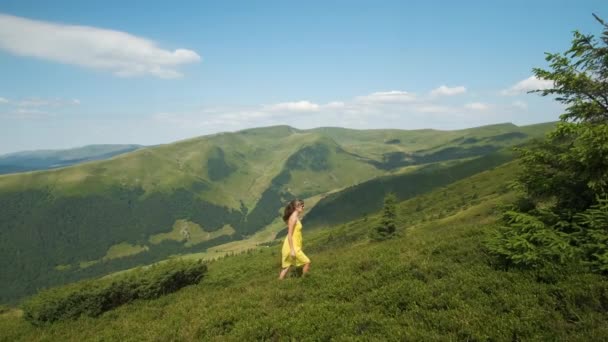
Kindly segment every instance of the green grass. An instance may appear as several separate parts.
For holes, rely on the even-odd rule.
[[[201,283],[155,300],[141,300],[110,311],[97,318],[83,318],[36,328],[18,317],[18,311],[0,316],[0,339],[9,341],[82,340],[98,341],[111,340],[131,341],[154,340],[330,340],[540,340],[596,341],[608,339],[608,283],[604,277],[570,269],[548,281],[532,271],[503,270],[496,266],[484,247],[484,241],[493,230],[499,207],[514,200],[514,194],[506,187],[518,165],[511,163],[400,203],[398,236],[391,240],[379,243],[369,242],[368,233],[378,222],[378,216],[371,215],[330,229],[307,231],[304,219],[304,247],[313,264],[310,277],[277,280],[280,263],[280,243],[210,263],[208,273]]]
[[[72,267],[72,265],[57,265],[56,267],[55,265],[55,270],[62,271],[70,270]]]
[[[83,261],[79,262],[79,268],[81,269],[85,269],[95,265],[99,263],[101,261],[99,260],[92,260],[88,261]],[[67,270],[69,269],[65,269],[63,270]]]
[[[444,131],[429,129],[413,130],[409,131],[385,129],[367,130],[357,130],[331,127],[314,129],[313,131],[329,136],[346,149],[354,153],[381,161],[382,154],[392,152],[399,152],[412,153],[418,151],[430,151],[436,149],[458,146],[461,141],[456,139],[474,138],[480,140],[498,135],[515,132],[522,132],[533,137],[542,135],[552,127],[555,123],[547,123],[525,126],[517,126],[510,123],[506,123],[451,131]],[[386,144],[397,139],[399,143]]]
[[[158,244],[166,240],[171,240],[181,242],[183,241],[186,246],[192,246],[205,241],[224,235],[230,235],[234,233],[234,230],[231,226],[227,225],[220,229],[212,232],[205,231],[198,224],[185,220],[179,220],[174,223],[172,230],[170,232],[153,235],[149,237],[149,242],[153,244]],[[187,239],[185,234],[187,234]]]
[[[78,263],[78,267],[82,269],[90,267],[97,264],[101,262],[108,261],[114,259],[122,258],[135,255],[149,250],[148,246],[144,245],[134,245],[124,242],[111,246],[106,253],[106,255],[99,259],[95,260],[82,261]],[[68,271],[72,269],[72,265],[57,265],[54,269],[61,271]]]
[[[134,245],[127,243],[123,242],[112,246],[109,248],[106,254],[103,258],[103,260],[108,260],[125,257],[130,255],[134,255],[148,250],[148,247],[144,245]]]

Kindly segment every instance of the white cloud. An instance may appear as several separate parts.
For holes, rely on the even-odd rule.
[[[451,87],[451,88],[444,85],[441,86],[431,91],[431,95],[434,96],[450,96],[460,94],[462,94],[466,92],[466,88],[463,86]]]
[[[320,107],[318,104],[313,103],[309,101],[299,101],[297,102],[288,102],[280,103],[268,106],[265,106],[265,109],[269,111],[274,111],[295,112],[311,112],[318,111]]]
[[[401,91],[393,90],[394,91],[377,92],[364,96],[357,97],[356,100],[357,102],[374,104],[374,103],[379,104],[404,103],[416,101],[416,95],[405,91]]]
[[[177,49],[173,51],[165,50],[157,47],[155,42],[123,32],[86,26],[67,25],[27,19],[9,15],[0,14],[0,48],[17,55],[34,57],[101,70],[107,70],[118,76],[124,77],[133,76],[150,75],[162,78],[175,78],[183,76],[175,69],[178,65],[200,61],[200,56],[194,51],[183,49]]]
[[[332,101],[334,102],[330,102],[322,106],[323,108],[332,109],[338,109],[346,107],[344,102],[336,101]]]
[[[224,126],[235,128],[240,128],[264,125],[270,125],[274,121],[289,117],[292,112],[275,110],[272,106],[264,106],[260,107],[251,107],[247,108],[229,107],[204,108],[187,112],[175,113],[156,113],[152,118],[156,121],[172,124],[184,129],[201,128],[207,128],[212,127],[220,129]]]
[[[526,114],[521,110],[526,104],[520,101],[493,104],[490,99],[479,98],[467,101],[454,101],[454,98],[429,96],[417,97],[413,94],[405,91],[391,91],[387,92],[374,92],[367,95],[353,97],[342,101],[329,101],[321,104],[306,100],[263,105],[239,107],[215,107],[161,115],[157,115],[155,119],[160,127],[164,124],[182,132],[199,132],[204,130],[214,132],[284,124],[300,128],[307,128],[327,126],[334,126],[363,129],[384,128],[419,129],[425,128],[448,129],[464,128],[509,121],[515,122]]]
[[[520,94],[528,91],[549,89],[554,87],[553,81],[550,80],[540,79],[535,76],[530,76],[530,77],[519,82],[514,85],[508,89],[501,91],[501,95],[511,96]]]
[[[486,104],[478,102],[472,102],[474,103],[469,103],[465,105],[465,108],[473,110],[485,110],[489,108],[490,107]]]
[[[187,112],[158,114],[153,119],[157,121],[172,124],[180,129],[190,130],[194,128],[218,130],[237,129],[283,124],[299,127],[341,126],[345,127],[358,128],[415,127],[417,128],[434,127],[438,125],[456,125],[479,120],[488,122],[491,118],[485,114],[482,119],[477,112],[489,109],[489,105],[479,102],[469,103],[465,107],[471,111],[463,112],[463,104],[448,104],[435,97],[427,97],[417,98],[412,92],[396,91],[376,92],[367,95],[355,97],[347,101],[330,101],[324,104],[319,104],[306,100],[257,106],[204,108]]]

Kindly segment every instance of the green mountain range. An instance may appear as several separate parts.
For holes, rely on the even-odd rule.
[[[14,341],[49,340],[212,340],[231,341],[254,340],[403,340],[426,341],[430,340],[509,341],[538,340],[565,341],[600,341],[608,339],[608,284],[604,276],[575,269],[553,273],[507,269],[487,252],[485,241],[495,232],[500,209],[516,200],[516,193],[508,186],[520,169],[516,161],[504,164],[397,203],[397,237],[381,242],[370,241],[369,234],[382,219],[376,212],[339,224],[311,230],[306,215],[303,220],[304,248],[313,262],[310,276],[277,280],[280,264],[280,239],[264,247],[208,263],[208,272],[200,283],[154,300],[139,300],[107,312],[96,318],[85,317],[35,327],[23,318],[19,310],[0,307],[0,339]]]
[[[504,124],[454,131],[352,130],[340,128],[324,128],[301,130],[286,126],[267,127],[200,137],[165,145],[143,148],[108,159],[57,169],[0,176],[0,298],[0,302],[13,302],[40,289],[161,260],[173,255],[203,253],[208,258],[272,241],[284,227],[279,218],[281,209],[287,201],[295,197],[304,198],[308,204],[311,225],[335,224],[351,220],[359,213],[371,213],[379,208],[382,195],[389,190],[406,199],[504,163],[511,158],[504,149],[543,135],[553,123],[520,127]],[[341,210],[335,203],[352,203],[357,206]],[[368,199],[362,203],[353,199],[352,195]]]

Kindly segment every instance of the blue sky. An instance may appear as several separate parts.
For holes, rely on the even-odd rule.
[[[55,1],[1,0],[0,11],[0,154],[23,150],[65,148],[102,143],[159,144],[212,133],[252,127],[285,124],[300,128],[335,126],[356,128],[455,129],[505,122],[521,125],[556,120],[563,109],[551,100],[524,91],[549,86],[546,81],[531,78],[533,67],[545,67],[544,52],[561,52],[569,47],[573,29],[598,35],[601,27],[592,19],[591,12],[608,19],[608,2],[604,1],[185,1],[171,3],[166,1]]]

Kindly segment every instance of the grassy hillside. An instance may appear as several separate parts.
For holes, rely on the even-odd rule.
[[[327,340],[333,338],[343,340],[575,340],[582,341],[608,339],[608,283],[605,277],[570,270],[548,277],[534,273],[500,269],[486,253],[483,242],[495,228],[497,208],[514,200],[514,195],[506,187],[518,165],[510,163],[400,203],[398,207],[399,221],[398,237],[381,243],[370,242],[367,235],[378,221],[378,216],[370,215],[327,230],[306,231],[307,224],[304,219],[305,248],[313,263],[312,274],[308,277],[277,281],[280,247],[278,243],[267,248],[210,263],[208,274],[201,283],[155,300],[136,302],[108,312],[97,318],[83,318],[35,328],[21,318],[18,311],[6,310],[0,317],[0,336],[6,340],[259,340]]]
[[[0,156],[0,174],[4,174],[38,170],[43,170],[68,166],[85,162],[110,158],[116,155],[130,152],[138,149],[142,147],[141,145],[91,145],[83,147],[61,150],[48,150],[26,151],[13,153]]]
[[[503,164],[513,159],[513,153],[507,150],[489,154],[485,156],[460,163],[455,165],[444,167],[429,166],[406,174],[386,176],[377,178],[329,195],[321,199],[310,211],[307,216],[307,221],[310,226],[330,226],[350,221],[359,216],[378,211],[382,207],[383,199],[389,192],[393,192],[400,200],[408,199],[456,181]]]
[[[9,302],[42,288],[157,261],[176,254],[204,253],[211,247],[243,240],[259,241],[263,233],[266,240],[279,230],[276,219],[284,202],[296,196],[311,199],[312,203],[329,193],[385,175],[411,171],[429,163],[454,163],[463,158],[476,157],[519,142],[544,130],[541,126],[518,133],[518,127],[509,124],[446,132],[381,130],[361,131],[334,129],[299,130],[286,126],[267,127],[201,137],[142,149],[105,160],[52,170],[0,176],[0,270],[0,302]],[[475,146],[465,146],[458,140],[476,137]],[[174,238],[176,228],[185,239]],[[183,224],[188,232],[176,227]]]
[[[450,131],[442,131],[429,129],[408,131],[398,130],[369,130],[361,131],[342,128],[319,128],[314,130],[329,136],[346,149],[356,154],[369,158],[384,167],[389,169],[395,167],[444,160],[482,155],[499,149],[506,146],[513,146],[531,138],[540,137],[555,125],[555,123],[546,123],[520,127],[509,123]]]

